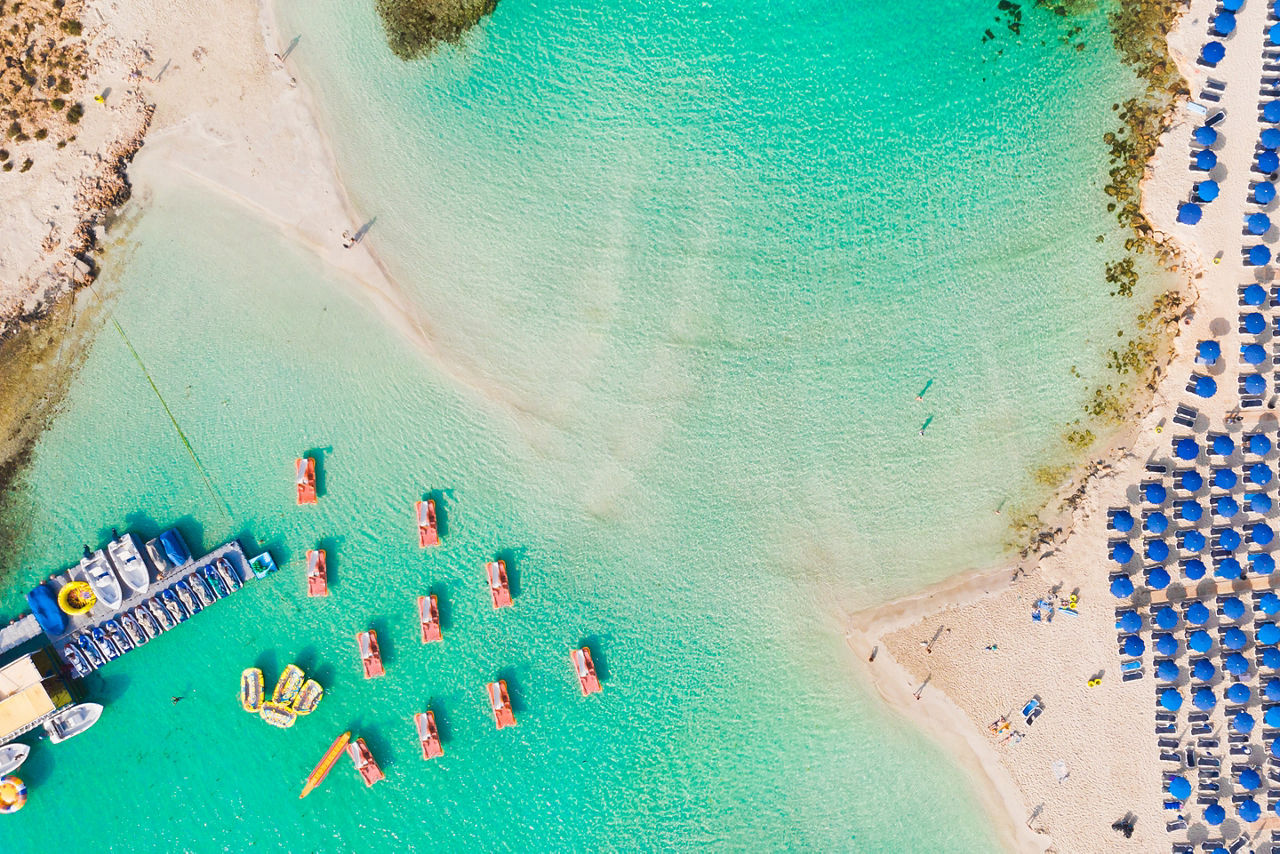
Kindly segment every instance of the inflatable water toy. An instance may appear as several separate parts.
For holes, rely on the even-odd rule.
[[[308,596],[313,597],[328,596],[326,556],[325,549],[307,550],[307,574]]]
[[[27,594],[27,600],[30,608],[41,628],[48,635],[52,637],[59,635],[66,629],[66,620],[63,616],[64,612],[58,602],[58,598],[48,586],[40,584]]]
[[[589,648],[584,646],[583,648],[572,650],[571,657],[575,672],[578,677],[583,696],[602,691],[602,689],[597,677],[594,663]]]
[[[415,713],[414,718],[415,726],[421,745],[424,761],[444,755],[438,734],[433,711],[429,710],[424,713]]]
[[[350,739],[350,732],[345,732],[336,738],[319,762],[308,776],[299,798],[304,798],[325,779],[333,766],[344,753]]]
[[[288,706],[269,701],[261,704],[260,715],[263,720],[272,725],[281,728],[291,727],[296,722],[297,714]]]
[[[366,679],[383,676],[385,672],[380,654],[376,631],[370,630],[358,633],[356,637],[364,671],[364,675]]]
[[[419,542],[420,548],[436,547],[440,542],[438,534],[435,505],[434,500],[428,499],[424,501],[416,501],[415,508],[419,533]]]
[[[263,701],[264,681],[262,671],[257,668],[248,668],[242,672],[240,684],[240,700],[243,710],[249,713],[260,713]]]
[[[97,603],[97,597],[92,588],[86,581],[73,581],[62,588],[59,592],[57,598],[58,607],[65,613],[71,615],[80,615],[88,612]]]
[[[314,711],[323,697],[323,689],[317,681],[308,679],[303,685],[292,705],[293,710],[299,715],[308,715]]]
[[[303,684],[304,674],[302,670],[294,664],[289,664],[282,673],[277,682],[273,691],[271,702],[285,706],[289,706],[297,696]]]
[[[418,596],[417,604],[421,628],[421,636],[423,644],[442,641],[442,634],[439,619],[438,599],[434,593],[428,596]]]
[[[504,560],[496,560],[485,565],[494,609],[512,606],[512,601],[508,578]]]
[[[385,776],[373,758],[367,746],[362,738],[357,738],[356,740],[348,744],[346,749],[367,787],[371,787],[377,782],[383,780]]]
[[[308,457],[303,457],[295,460],[295,465],[297,500],[298,505],[317,503],[316,479],[315,474],[315,459]]]
[[[495,720],[496,725],[499,730],[506,727],[516,725],[514,714],[510,701],[505,680],[500,680],[487,684],[486,688]]]
[[[27,788],[21,779],[15,776],[10,775],[0,778],[0,814],[10,814],[18,812],[25,806],[27,799]]]

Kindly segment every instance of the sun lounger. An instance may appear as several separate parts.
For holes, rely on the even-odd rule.
[[[1176,748],[1180,746],[1180,740],[1169,738],[1158,738],[1158,746],[1165,748]]]
[[[1191,729],[1192,735],[1209,735],[1212,731],[1212,727],[1207,724],[1194,724]]]
[[[1175,723],[1163,723],[1161,724],[1157,724],[1154,730],[1157,735],[1175,733],[1177,728]],[[1176,740],[1175,743],[1171,745],[1161,745],[1164,746],[1176,747],[1177,745]],[[1161,741],[1167,741],[1170,739],[1161,739]]]
[[[1217,757],[1205,757],[1200,760],[1201,765],[1209,767],[1220,767],[1220,759]]]
[[[1181,767],[1181,756],[1177,753],[1171,753],[1163,750],[1160,754],[1160,761],[1171,763],[1177,767]]]
[[[1208,721],[1209,717],[1209,713],[1200,711],[1202,712],[1194,712],[1190,713],[1189,718],[1190,722],[1195,723]]]
[[[1218,739],[1200,738],[1197,743],[1200,748],[1208,750],[1218,748],[1220,743]]]
[[[1230,748],[1231,755],[1241,755],[1248,756],[1250,752],[1247,742],[1249,741],[1246,736],[1245,743],[1233,744]]]
[[[1202,781],[1199,785],[1199,790],[1202,792],[1210,792],[1215,793],[1220,792],[1220,784],[1213,782],[1206,782]]]
[[[1135,671],[1141,668],[1142,664],[1141,659],[1133,659],[1122,663],[1121,667],[1123,671]]]
[[[1159,721],[1165,721],[1169,722],[1176,721],[1178,715],[1162,711],[1156,714],[1156,719]]]
[[[1122,681],[1127,682],[1136,681],[1142,679],[1144,674],[1141,670],[1136,670],[1134,671],[1127,672],[1122,675]]]

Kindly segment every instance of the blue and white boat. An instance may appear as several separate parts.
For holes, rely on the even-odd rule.
[[[92,671],[92,667],[83,651],[77,647],[75,643],[67,642],[63,648],[63,655],[65,659],[71,667],[76,678],[82,678]]]
[[[199,570],[205,580],[215,592],[219,599],[226,596],[230,593],[229,592],[224,582],[214,567],[207,564]]]
[[[113,618],[103,622],[102,627],[107,636],[116,647],[122,654],[133,649],[133,644],[119,623]]]
[[[218,557],[215,563],[219,573],[223,578],[231,592],[234,592],[242,587],[242,581],[238,572],[232,564],[224,557]]]
[[[184,621],[188,618],[189,613],[172,588],[167,588],[159,594],[166,609],[176,624]]]
[[[95,669],[103,665],[104,659],[101,652],[94,643],[87,633],[83,633],[76,637],[77,645],[84,654],[88,661]]]
[[[134,619],[147,637],[148,639],[152,639],[158,636],[163,630],[156,618],[144,603],[136,607],[133,612]]]
[[[146,643],[149,639],[131,613],[126,611],[120,615],[119,620],[120,626],[135,648],[137,648]]]
[[[171,529],[161,534],[158,540],[168,561],[175,567],[180,567],[191,560],[190,551],[177,529]]]
[[[173,628],[176,624],[177,620],[171,612],[161,600],[160,593],[146,601],[147,608],[153,617],[160,626],[162,631],[166,631]]]
[[[107,635],[101,627],[97,626],[92,629],[91,633],[94,643],[102,653],[104,658],[108,661],[112,661],[121,655],[121,651]]]
[[[195,597],[185,579],[176,582],[172,585],[172,589],[176,592],[178,598],[192,616],[193,616],[204,608]]]

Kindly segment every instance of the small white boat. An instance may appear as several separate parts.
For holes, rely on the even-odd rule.
[[[0,747],[0,777],[16,772],[29,755],[30,747],[25,744],[15,742]]]
[[[110,568],[103,552],[99,550],[83,557],[78,568],[84,579],[92,588],[100,603],[109,611],[118,610],[122,603],[123,597],[120,582]]]
[[[143,559],[137,538],[131,533],[127,533],[111,541],[106,549],[118,576],[127,588],[134,593],[144,593],[150,585],[149,572]]]
[[[100,718],[103,708],[99,703],[83,703],[67,709],[54,717],[43,725],[50,738],[51,743],[59,743],[82,733],[93,726]]]

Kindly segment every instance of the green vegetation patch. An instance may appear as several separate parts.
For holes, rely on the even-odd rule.
[[[389,47],[396,56],[407,61],[425,56],[440,42],[458,42],[466,31],[496,8],[497,0],[375,0],[375,6],[384,26]]]

